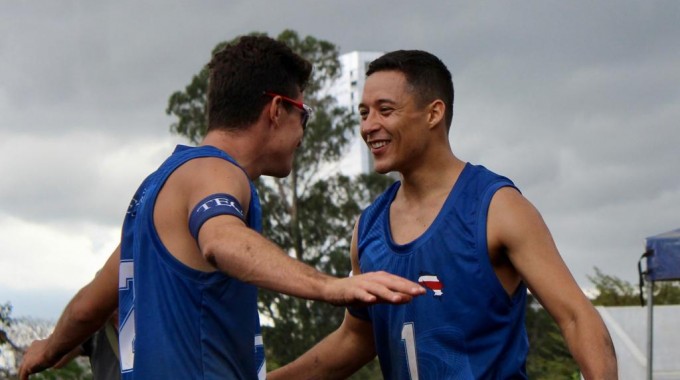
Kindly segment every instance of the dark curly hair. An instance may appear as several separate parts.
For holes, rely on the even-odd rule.
[[[421,106],[437,99],[442,100],[446,105],[445,118],[447,131],[450,127],[453,114],[454,88],[451,74],[443,62],[431,53],[418,50],[397,50],[383,55],[370,63],[366,75],[367,77],[376,72],[383,71],[397,71],[402,73]]]
[[[285,44],[266,36],[242,36],[234,43],[228,45],[213,55],[211,62],[207,66],[209,73],[209,81],[207,99],[208,130],[217,129],[234,129],[245,128],[255,122],[259,116],[263,107],[270,99],[263,94],[266,90],[294,98],[307,86],[312,70],[312,64],[295,53]]]

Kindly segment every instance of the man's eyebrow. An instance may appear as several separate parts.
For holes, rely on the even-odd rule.
[[[396,104],[396,101],[395,101],[391,99],[379,99],[375,102],[380,105],[387,104]]]
[[[377,100],[374,102],[378,105],[382,105],[387,104],[392,105],[397,104],[396,101],[390,99],[384,98],[382,98]],[[360,110],[362,108],[367,108],[367,105],[363,102],[362,102],[357,106]]]

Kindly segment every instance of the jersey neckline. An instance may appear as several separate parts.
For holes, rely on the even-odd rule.
[[[390,198],[384,213],[383,227],[386,241],[389,247],[394,253],[403,254],[408,254],[416,249],[427,241],[436,231],[443,222],[447,213],[454,205],[463,186],[467,179],[471,164],[467,161],[463,169],[453,185],[445,201],[431,225],[419,236],[413,240],[405,244],[399,244],[394,241],[391,230],[390,217],[390,208],[401,185],[401,181],[397,181],[394,186],[390,189],[391,194],[385,194]]]

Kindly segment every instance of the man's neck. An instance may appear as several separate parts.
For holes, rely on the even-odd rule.
[[[456,182],[466,163],[452,154],[425,160],[423,161],[427,163],[405,173],[401,173],[401,178],[402,182],[400,191],[405,199],[415,202],[425,200],[431,197],[437,197],[443,194],[448,194]]]
[[[244,131],[239,131],[215,130],[208,133],[200,145],[204,146],[208,145],[213,146],[225,152],[235,160],[243,169],[251,180],[257,179],[261,174],[260,168],[256,165],[257,161],[258,150],[253,140],[255,140],[252,133],[244,133]]]

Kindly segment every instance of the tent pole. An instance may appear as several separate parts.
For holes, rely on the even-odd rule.
[[[653,380],[653,282],[648,278],[646,285],[647,291],[648,308],[647,319],[647,325],[648,329],[647,334],[647,380]]]

